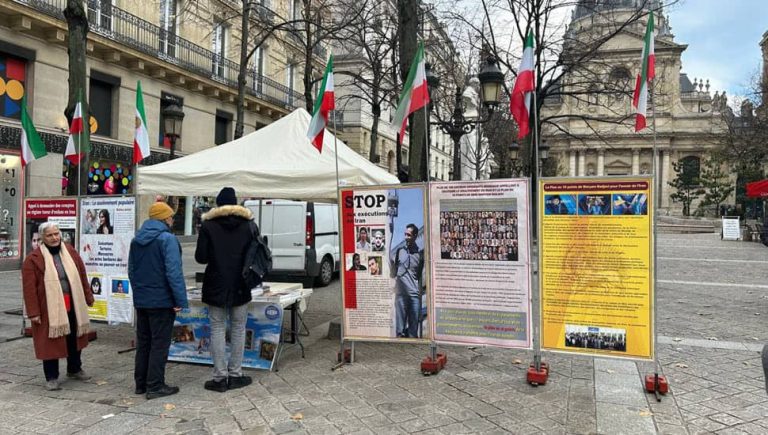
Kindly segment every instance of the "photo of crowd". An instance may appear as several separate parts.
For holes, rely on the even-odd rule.
[[[613,215],[647,215],[648,213],[647,195],[643,193],[622,193],[613,195]]]
[[[461,260],[518,261],[518,211],[440,211],[441,259]]]
[[[626,352],[626,330],[613,328],[606,328],[576,325],[566,325],[564,340],[566,347],[595,349],[602,350],[608,350]]]

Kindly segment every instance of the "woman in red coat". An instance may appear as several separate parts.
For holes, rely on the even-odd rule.
[[[81,350],[88,345],[87,334],[90,328],[87,306],[92,306],[94,301],[82,259],[74,248],[61,242],[61,233],[57,225],[49,221],[40,225],[39,230],[43,243],[24,259],[22,271],[23,294],[27,315],[31,320],[34,346],[36,358],[43,360],[43,367],[46,378],[46,389],[51,390],[60,390],[59,373],[59,359],[67,357],[67,377],[82,380],[91,379],[82,369]]]

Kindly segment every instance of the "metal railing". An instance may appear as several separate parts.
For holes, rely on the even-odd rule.
[[[88,0],[88,17],[90,32],[100,35],[136,50],[215,81],[229,87],[236,88],[239,64],[178,36],[174,32],[160,27],[112,5],[108,1],[98,0]],[[269,78],[251,71],[249,75],[252,83],[259,84],[245,88],[247,93],[276,105],[290,109],[305,106],[303,95]],[[65,22],[63,11],[66,6],[66,0],[13,0],[17,3],[22,4]]]

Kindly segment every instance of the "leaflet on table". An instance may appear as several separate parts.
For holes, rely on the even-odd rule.
[[[424,242],[426,191],[424,186],[405,185],[391,188],[341,188],[342,266],[344,337],[355,339],[400,340],[429,341],[430,330],[426,317],[430,294],[427,286],[428,262],[428,249]],[[405,233],[409,234],[407,244]]]
[[[128,258],[130,243],[134,235],[135,223],[135,197],[90,197],[81,199],[80,253],[89,274],[90,283],[99,307],[92,310],[95,319],[123,323],[131,323],[133,316],[132,289],[127,277]],[[102,306],[106,303],[106,312]]]
[[[281,328],[283,317],[283,310],[278,304],[255,302],[250,302],[248,306],[248,314],[245,333],[245,348],[242,366],[250,368],[263,369],[271,369],[275,358],[280,340]],[[189,307],[178,313],[174,322],[171,345],[168,358],[171,361],[213,364],[210,352],[211,338],[211,330],[208,318],[208,307],[200,302],[192,302]],[[226,353],[230,354],[230,336],[227,332],[226,339]]]
[[[513,180],[430,183],[430,204],[431,252],[439,253],[432,258],[432,283],[434,298],[432,313],[434,339],[439,342],[489,345],[512,348],[531,348],[531,308],[528,200],[529,184],[526,179]]]
[[[540,240],[541,264],[542,347],[546,349],[594,355],[600,354],[613,356],[652,359],[654,354],[652,305],[654,294],[653,245],[652,232],[653,212],[652,179],[648,177],[611,177],[607,178],[575,178],[542,180],[539,191],[541,230]]]

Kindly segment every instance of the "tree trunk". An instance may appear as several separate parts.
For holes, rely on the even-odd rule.
[[[399,61],[401,77],[400,83],[404,83],[417,48],[417,39],[413,36],[418,34],[419,1],[411,0],[398,0],[397,4],[398,10],[398,37],[400,57]],[[426,180],[425,134],[425,122],[424,117],[418,114],[410,115],[409,160],[409,173],[408,180],[414,182]]]
[[[248,61],[248,44],[249,28],[251,4],[251,0],[243,0],[243,6],[241,26],[240,63],[238,77],[238,92],[236,104],[236,122],[234,136],[234,140],[242,137],[244,133],[245,89],[247,81]]]
[[[378,138],[378,128],[380,119],[381,109],[380,104],[372,104],[372,110],[373,118],[372,122],[370,143],[369,156],[369,161],[374,162],[377,154],[376,145]],[[378,102],[378,90],[374,89],[373,92],[373,100]],[[384,151],[382,148],[382,152]]]
[[[304,95],[306,103],[306,109],[309,113],[313,113],[314,107],[314,99],[312,93],[312,73],[313,67],[312,63],[313,37],[310,21],[311,15],[311,0],[303,0],[304,7],[305,29],[305,38],[306,47],[305,52],[303,81],[304,87]],[[320,21],[320,14],[318,11],[317,16],[317,20]]]
[[[461,181],[461,135],[452,135],[453,145],[453,169],[452,180],[457,181]]]
[[[83,120],[84,128],[88,129],[90,124],[90,113],[87,98],[86,67],[86,48],[87,34],[89,30],[85,2],[77,0],[68,0],[67,5],[63,12],[68,25],[68,70],[69,74],[68,85],[68,102],[64,112],[70,126],[79,96],[82,92],[83,102]],[[68,175],[68,194],[78,194],[78,192],[86,192],[89,164],[89,153],[86,152],[77,169],[71,171]],[[78,181],[81,182],[78,190]],[[78,180],[78,171],[80,175]]]

